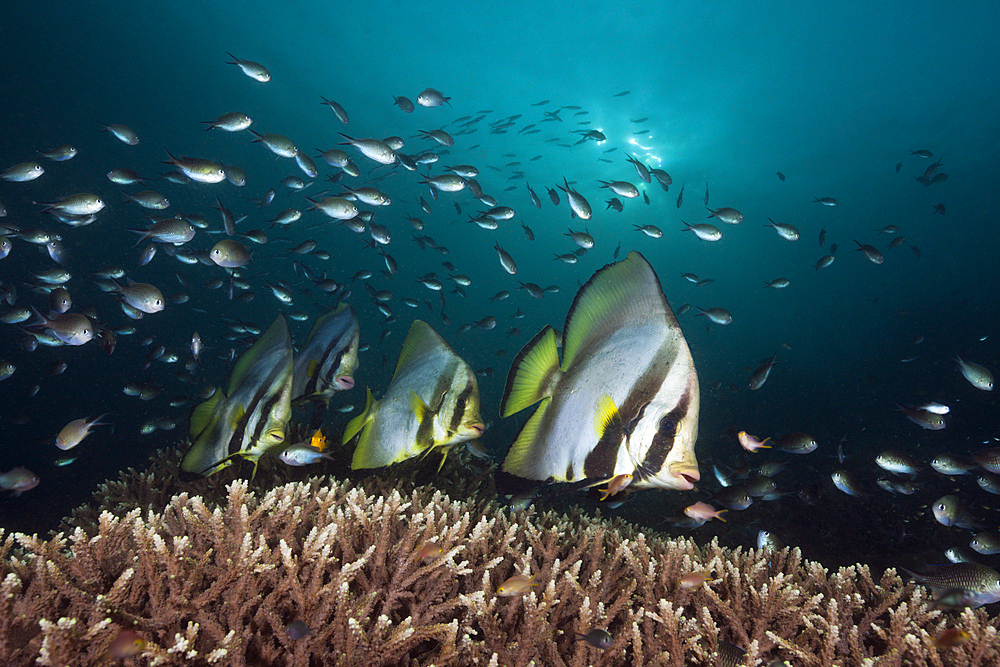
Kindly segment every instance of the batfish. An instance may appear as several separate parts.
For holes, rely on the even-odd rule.
[[[196,407],[191,414],[189,431],[194,442],[182,461],[182,470],[209,475],[230,466],[238,456],[254,462],[254,474],[259,458],[269,449],[285,446],[286,428],[290,418],[293,373],[291,340],[285,319],[280,315],[253,346],[238,359],[230,375],[226,391],[218,388],[211,398]]]
[[[292,391],[292,401],[297,403],[315,400],[327,405],[335,392],[351,389],[355,383],[353,375],[358,365],[359,335],[359,323],[354,309],[342,302],[335,309],[319,318],[314,325],[304,346],[295,358]]]
[[[625,260],[602,267],[578,292],[565,322],[560,365],[555,331],[547,325],[518,353],[509,372],[501,406],[501,417],[508,417],[537,403],[541,403],[522,428],[503,462],[503,471],[525,479],[593,486],[615,478],[629,480],[632,487],[689,490],[700,477],[694,450],[698,431],[699,383],[690,351],[652,267],[639,252],[630,252]]]
[[[344,444],[361,432],[351,465],[353,469],[383,467],[440,449],[445,455],[452,446],[481,437],[485,427],[480,417],[480,397],[475,373],[430,326],[421,320],[415,320],[403,344],[391,382],[382,399],[376,402],[368,388],[364,411],[349,422],[343,435]]]

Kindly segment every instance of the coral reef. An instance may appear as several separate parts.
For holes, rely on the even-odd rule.
[[[123,630],[134,630],[147,641],[143,653],[124,661],[134,665],[536,665],[715,665],[723,641],[745,648],[744,665],[758,665],[779,657],[798,665],[989,665],[999,661],[998,619],[979,609],[952,614],[931,608],[922,588],[907,585],[890,569],[877,581],[863,564],[830,573],[790,548],[777,552],[730,550],[713,543],[701,548],[689,539],[661,539],[598,519],[530,512],[511,515],[491,501],[459,502],[430,487],[414,486],[411,491],[315,479],[288,483],[257,495],[242,481],[230,481],[217,506],[185,491],[171,498],[161,511],[139,506],[119,516],[104,510],[88,528],[80,525],[49,540],[23,535],[0,535],[0,661],[6,665],[106,665],[108,647]],[[496,587],[516,573],[535,577],[524,595],[500,598]],[[963,629],[970,637],[960,646],[933,648],[930,640],[947,628]],[[576,639],[596,627],[609,630],[614,644],[604,651]],[[698,570],[712,573],[704,586],[681,588],[681,577]],[[306,624],[311,634],[297,638],[287,628],[294,620]],[[435,543],[434,557],[421,557],[427,542]]]

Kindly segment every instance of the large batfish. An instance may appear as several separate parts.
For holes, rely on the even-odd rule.
[[[578,292],[564,325],[563,360],[559,361],[555,332],[550,326],[543,329],[518,353],[509,372],[501,406],[501,416],[506,417],[540,402],[539,407],[525,423],[503,462],[502,471],[527,479],[571,483],[586,487],[617,479],[621,487],[689,490],[700,477],[693,447],[698,433],[699,385],[691,354],[675,317],[663,293],[656,273],[641,254],[632,251],[625,260],[602,267]]]
[[[254,473],[259,458],[268,450],[285,446],[286,428],[291,416],[291,397],[293,373],[291,340],[284,316],[279,316],[253,346],[241,355],[231,372],[226,391],[218,388],[210,399],[199,405],[192,412],[189,432],[194,441],[182,462],[182,469],[208,476],[232,464],[238,456],[254,462]]]
[[[359,335],[359,323],[354,309],[342,302],[335,309],[319,318],[314,325],[304,346],[295,357],[292,390],[292,399],[295,404],[310,401],[317,401],[327,405],[334,393],[353,388],[355,383],[353,375],[358,365]]]
[[[349,422],[343,435],[344,444],[361,432],[351,465],[353,469],[382,467],[437,450],[446,453],[454,445],[478,438],[485,430],[480,415],[480,399],[477,381],[473,371],[429,325],[417,319],[412,325],[402,347],[392,380],[382,399],[375,401],[369,388],[364,411]]]

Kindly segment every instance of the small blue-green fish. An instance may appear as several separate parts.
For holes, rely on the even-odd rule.
[[[41,212],[50,212],[75,216],[84,216],[97,213],[105,207],[105,202],[99,196],[89,193],[78,193],[65,197],[57,202],[45,203],[41,203],[44,207]]]
[[[977,476],[977,483],[983,490],[995,495],[1000,495],[1000,478],[987,473],[983,473]]]
[[[970,457],[965,457],[949,453],[943,453],[935,456],[930,462],[930,466],[936,471],[945,475],[962,475],[967,474],[978,466]]]
[[[808,434],[801,432],[790,432],[774,440],[773,444],[775,448],[786,452],[798,454],[810,454],[818,448],[818,444],[816,440]]]
[[[163,163],[172,165],[192,180],[202,183],[212,184],[221,182],[226,179],[226,171],[219,163],[206,159],[183,156],[178,158],[174,156],[167,151],[168,159]]]
[[[229,132],[235,132],[244,130],[250,127],[253,121],[250,117],[243,113],[237,112],[232,112],[221,115],[215,121],[201,121],[209,126],[205,128],[206,131],[215,128]]]
[[[417,104],[424,107],[435,107],[440,106],[446,103],[451,106],[449,101],[452,97],[446,97],[438,91],[432,88],[427,88],[419,94],[416,100]]]
[[[856,240],[855,243],[859,246],[855,250],[862,252],[866,257],[870,261],[875,264],[882,264],[884,261],[884,257],[880,251],[874,247],[868,244],[863,244]]]
[[[312,464],[322,459],[329,460],[333,460],[332,457],[325,453],[317,450],[309,445],[303,443],[299,443],[286,448],[277,456],[281,461],[287,465],[299,467]]]
[[[298,149],[292,141],[283,135],[267,133],[259,133],[251,130],[249,131],[257,137],[250,143],[263,143],[267,149],[279,157],[292,158],[298,153]]]
[[[986,391],[992,391],[994,383],[992,374],[989,370],[978,364],[971,362],[965,362],[956,354],[954,359],[959,365],[960,372],[974,387]]]
[[[822,257],[818,260],[815,266],[816,270],[826,267],[833,263],[835,259],[834,255],[830,254]]]
[[[933,566],[925,572],[918,572],[905,568],[901,568],[913,577],[915,582],[930,587],[936,596],[953,588],[962,591],[964,605],[974,608],[1000,601],[1000,573],[986,566],[974,563],[959,563],[955,564]]]
[[[12,491],[13,497],[19,497],[23,492],[35,488],[40,482],[39,477],[29,470],[23,467],[16,467],[9,471],[0,475],[0,490]]]
[[[706,205],[706,209],[710,212],[709,218],[715,217],[726,224],[735,225],[741,223],[743,220],[743,214],[734,208],[728,207],[723,207],[714,210],[709,208]]]
[[[981,532],[976,534],[970,543],[970,547],[978,553],[985,555],[994,555],[1000,552],[1000,537],[994,534],[985,532]]]
[[[614,642],[612,635],[606,630],[596,628],[585,634],[576,633],[575,641],[584,641],[592,646],[601,650],[605,650],[611,647]]]
[[[252,260],[252,251],[250,251],[242,244],[232,239],[223,239],[216,244],[209,253],[210,260],[217,265],[226,268],[238,268],[244,266]]]
[[[942,415],[925,409],[907,405],[905,406],[897,404],[896,412],[902,412],[907,419],[925,429],[932,430],[940,430],[946,428],[946,421]]]
[[[289,638],[293,640],[302,639],[312,634],[312,630],[301,619],[295,619],[286,626],[286,633]]]
[[[63,144],[49,151],[39,151],[39,155],[50,160],[60,162],[69,160],[76,156],[78,153],[77,149],[73,146],[68,144]]]
[[[227,53],[233,62],[227,61],[226,64],[237,65],[243,72],[247,76],[259,82],[267,83],[271,78],[271,74],[264,66],[252,61],[240,59],[228,52]]]
[[[394,104],[399,107],[399,109],[406,113],[411,113],[415,110],[415,106],[411,100],[404,96],[394,97]]]
[[[732,315],[726,310],[722,308],[715,308],[705,309],[698,307],[701,312],[698,316],[706,316],[711,321],[717,324],[726,325],[732,323],[733,319]]]
[[[854,497],[864,498],[868,495],[863,492],[857,482],[849,472],[844,470],[840,470],[833,473],[831,477],[836,487],[843,492]]]
[[[59,340],[63,344],[74,346],[82,345],[88,342],[93,338],[95,331],[93,324],[87,316],[77,313],[56,314],[51,317],[47,317],[34,307],[33,312],[37,318],[35,322],[27,326],[40,328],[47,334]]]
[[[822,198],[814,198],[814,203],[821,203],[822,205],[832,207],[837,205],[838,201],[831,197],[824,197]]]
[[[131,201],[146,209],[155,210],[163,210],[170,207],[169,199],[160,193],[152,190],[145,190],[134,193],[121,192],[126,196],[126,201]]]
[[[343,124],[349,124],[349,117],[347,112],[340,104],[333,100],[329,100],[321,96],[322,104],[329,107]]]
[[[123,303],[144,313],[151,314],[162,311],[165,305],[163,296],[159,289],[150,284],[134,282],[129,278],[125,287],[117,283],[114,292],[118,294]]]
[[[37,179],[44,173],[43,167],[36,162],[24,162],[12,166],[0,172],[0,178],[7,181],[16,182],[25,182]]]
[[[122,142],[131,145],[137,145],[139,140],[136,132],[127,126],[119,124],[102,124],[103,130],[110,133]]]
[[[914,475],[920,470],[921,466],[910,457],[902,453],[894,451],[885,451],[876,456],[875,462],[881,468],[890,472],[901,475]]]
[[[785,547],[779,538],[769,531],[765,530],[759,530],[757,537],[757,549],[762,551],[767,550],[779,551]]]
[[[569,185],[565,176],[564,179],[564,186],[556,186],[565,192],[571,209],[574,214],[583,220],[589,220],[592,214],[592,210],[588,201],[578,192]]]
[[[936,521],[946,526],[956,526],[972,530],[977,530],[981,528],[979,521],[972,516],[967,505],[957,495],[946,495],[935,501],[932,507],[932,512]]]

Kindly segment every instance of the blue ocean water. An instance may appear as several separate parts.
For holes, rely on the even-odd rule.
[[[816,453],[797,458],[775,479],[783,491],[819,484],[821,503],[810,507],[791,497],[732,513],[722,535],[733,544],[749,544],[764,526],[791,544],[810,542],[808,557],[837,559],[857,522],[883,525],[892,545],[898,518],[923,541],[965,543],[968,535],[935,524],[925,506],[954,489],[995,520],[990,500],[971,477],[946,479],[925,468],[920,493],[902,499],[876,488],[875,454],[892,447],[925,462],[940,451],[965,454],[996,443],[996,398],[969,385],[951,359],[955,354],[997,370],[996,222],[1000,105],[993,83],[1000,55],[995,39],[1000,17],[990,3],[753,3],[548,3],[295,3],[58,3],[21,7],[0,25],[2,168],[36,157],[36,152],[71,142],[80,154],[66,163],[40,160],[47,173],[31,183],[0,183],[6,225],[60,232],[69,251],[73,300],[113,326],[136,326],[109,357],[95,345],[20,351],[14,325],[0,328],[0,356],[18,367],[0,386],[0,471],[24,465],[42,478],[38,488],[0,503],[0,525],[13,530],[46,530],[105,479],[183,438],[189,406],[169,408],[170,397],[189,396],[228,374],[229,324],[246,321],[264,329],[278,313],[299,310],[314,318],[334,304],[293,271],[293,259],[342,283],[362,269],[373,270],[372,288],[392,290],[396,322],[388,324],[358,282],[350,299],[361,320],[364,345],[357,388],[340,401],[363,405],[363,385],[384,390],[410,321],[426,319],[480,375],[487,448],[501,456],[524,417],[501,421],[496,414],[511,358],[546,323],[560,329],[578,287],[620,251],[639,250],[653,263],[671,305],[696,307],[680,317],[702,384],[700,456],[704,488],[716,488],[708,461],[739,463],[741,451],[727,428],[766,436],[805,430],[821,443]],[[320,178],[302,193],[288,190],[280,179],[303,175],[291,160],[274,157],[246,133],[204,132],[202,123],[232,110],[250,114],[254,130],[285,135],[312,156],[350,137],[403,137],[409,154],[435,149],[442,159],[421,172],[441,175],[444,165],[476,164],[483,189],[517,214],[493,233],[468,223],[468,214],[486,209],[466,191],[432,200],[417,174],[382,168],[347,147],[363,174],[343,183],[375,185],[394,200],[374,220],[391,228],[399,273],[388,280],[381,259],[355,234],[312,211],[287,229],[264,225],[275,213],[340,185],[324,181],[337,171],[322,164]],[[219,267],[181,265],[162,253],[142,268],[130,229],[148,222],[104,175],[121,166],[151,177],[167,171],[166,151],[238,165],[250,176],[246,186],[148,183],[171,198],[170,212],[203,213],[218,231],[215,197],[273,238],[242,273],[257,296],[250,304],[203,286],[225,274]],[[108,265],[191,300],[133,323],[87,276]],[[33,246],[15,238],[13,253],[0,262],[0,280],[17,285],[21,304],[45,305],[45,297],[31,293],[32,274],[55,266]],[[97,192],[110,203],[94,225],[62,227],[33,204],[81,191]],[[71,466],[55,467],[54,435],[71,419],[107,412],[116,427],[94,431]],[[734,206],[745,218],[716,244],[699,240],[679,222],[704,223],[709,207]],[[895,404],[930,400],[952,406],[947,429],[926,432],[894,412]],[[590,221],[572,220],[562,191],[556,208],[544,194],[567,178],[595,208]],[[623,213],[607,210],[599,180],[629,180],[649,197],[625,201]],[[395,96],[415,97],[430,86],[450,97],[450,105],[404,113],[392,103]],[[867,505],[835,490],[829,473],[848,467],[873,496]],[[188,377],[180,368],[195,329],[210,347],[202,369]],[[640,182],[627,154],[671,174],[670,191]],[[572,266],[552,258],[577,249],[565,232],[587,228],[597,244]],[[181,362],[142,369],[145,337],[178,353]],[[227,52],[267,65],[272,81],[258,84],[227,63]],[[777,351],[778,364],[762,390],[747,390],[750,372]],[[136,130],[141,143],[130,147],[101,132],[100,123],[123,123]],[[163,395],[146,402],[121,393],[128,381],[157,384]],[[703,495],[648,492],[671,514]],[[445,325],[438,297],[415,279],[433,270],[446,283]],[[332,258],[284,256],[292,246],[312,237]],[[295,307],[282,307],[263,281],[281,281],[297,290]],[[464,298],[453,293],[442,260],[472,279]],[[696,308],[726,307],[734,323],[708,326]],[[497,241],[518,260],[518,275],[503,273],[492,247]],[[140,436],[143,421],[176,417],[177,429]],[[937,159],[949,179],[925,187],[916,180]],[[790,243],[766,226],[768,218],[797,227],[802,237]],[[519,289],[518,280],[561,288],[538,301]],[[886,262],[876,266],[855,250],[855,240],[882,248]],[[449,249],[447,257],[412,243],[414,234],[427,234]],[[456,138],[449,150],[417,134],[443,128]],[[343,126],[319,97],[337,100],[351,116]],[[490,315],[501,323],[492,331],[458,329]],[[273,186],[279,194],[263,211],[250,201]],[[829,458],[844,434],[849,458],[842,464]],[[813,268],[834,242],[839,248],[831,267]],[[222,237],[199,232],[192,245],[205,250]],[[311,322],[292,322],[294,340],[303,341]],[[697,287],[679,275],[689,271],[713,282]],[[327,423],[337,430],[350,416],[331,411]],[[779,276],[792,283],[783,291],[762,287]],[[644,224],[663,229],[659,240],[635,230]],[[427,227],[416,233],[404,216],[421,217]],[[69,362],[65,374],[49,375],[56,359]],[[525,183],[540,194],[542,209],[532,206]],[[627,506],[631,518],[666,525]],[[607,140],[578,142],[592,128]],[[907,237],[903,246],[885,249],[896,234]],[[399,303],[406,296],[422,302],[416,310]],[[837,207],[813,202],[834,196]],[[511,298],[489,301],[501,289]]]

